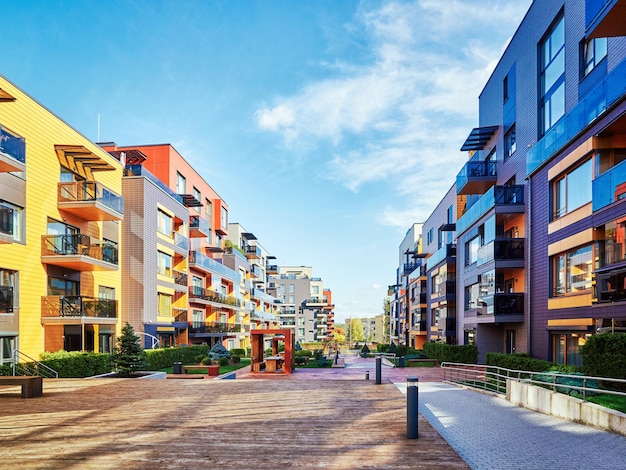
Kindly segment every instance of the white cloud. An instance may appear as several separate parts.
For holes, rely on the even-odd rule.
[[[501,54],[505,39],[495,43],[494,36],[506,38],[520,21],[530,2],[451,0],[417,0],[412,2],[384,2],[380,8],[359,11],[354,20],[346,29],[367,40],[372,59],[367,63],[333,64],[334,77],[309,84],[294,96],[277,100],[275,105],[257,111],[258,124],[261,128],[281,134],[287,146],[313,149],[318,141],[330,142],[335,148],[326,161],[326,177],[356,193],[367,182],[391,181],[396,192],[407,197],[411,206],[400,211],[389,209],[380,220],[387,225],[406,226],[408,217],[424,218],[449,188],[465,157],[458,149],[473,126],[477,125],[478,95]]]

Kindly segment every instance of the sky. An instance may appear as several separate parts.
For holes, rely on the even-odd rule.
[[[468,156],[459,150],[472,128],[478,126],[478,96],[530,5],[532,0],[106,0],[2,0],[3,24],[0,34],[3,50],[0,73],[93,142],[115,141],[119,146],[171,143],[229,205],[229,221],[241,223],[281,265],[309,266],[333,293],[336,323],[351,317],[370,317],[382,313],[388,286],[396,283],[400,243],[413,223],[425,221],[451,186]]]

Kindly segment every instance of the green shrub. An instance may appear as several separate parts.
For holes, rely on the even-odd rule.
[[[127,321],[122,330],[121,336],[117,338],[117,344],[115,352],[112,357],[116,372],[121,377],[129,377],[138,371],[145,369],[147,365],[146,356],[139,337],[135,334],[134,329]]]
[[[408,347],[405,345],[399,345],[395,348],[397,349],[396,355],[399,356],[405,356],[407,355]]]
[[[395,343],[391,343],[385,352],[392,354],[396,354],[397,356],[398,349],[396,344]]]
[[[218,365],[221,366],[225,366],[229,364],[229,359],[226,357],[220,357],[218,360]]]
[[[365,343],[361,349],[361,353],[364,354],[369,354],[370,352],[370,350],[366,343]]]
[[[600,377],[626,379],[626,334],[603,333],[591,336],[581,348],[581,352],[583,360],[583,372],[588,375]],[[602,383],[603,386],[614,388],[618,390],[626,390],[626,384]]]
[[[315,360],[319,362],[319,360],[323,359],[324,355],[323,353],[323,349],[315,349],[313,352],[313,356]]]
[[[321,359],[317,359],[316,363],[318,367],[330,367],[332,364],[332,362],[325,358],[319,358]]]
[[[388,351],[389,345],[385,344],[377,344],[377,352],[380,353],[384,353]]]
[[[148,363],[147,370],[161,370],[171,367],[176,362],[181,362],[184,364],[196,364],[201,361],[196,360],[197,355],[202,358],[207,357],[209,349],[209,345],[192,345],[194,346],[189,346],[174,348],[166,348],[162,349],[146,350],[146,356]]]
[[[85,353],[78,351],[66,352],[65,350],[53,353],[46,352],[42,353],[40,362],[54,370],[58,373],[60,378],[80,378],[109,373],[113,370],[113,366],[110,354],[90,353]]]
[[[312,357],[313,355],[313,351],[307,350],[299,350],[295,352],[295,357]]]
[[[490,352],[486,354],[486,364],[492,366],[496,366],[512,370],[516,370],[536,372],[545,372],[558,365],[551,362],[532,358],[529,354],[525,353],[506,354]]]
[[[195,362],[199,364],[202,363],[203,359],[204,359],[208,356],[204,355],[196,355],[194,358]]]
[[[299,356],[295,356],[295,364],[298,365],[303,365],[307,363],[308,361],[308,357],[306,356],[301,355]]]
[[[230,350],[231,356],[231,357],[234,356],[245,357],[246,355],[246,349],[242,348],[234,348]]]
[[[211,365],[212,361],[209,357],[203,357],[200,362],[203,365]]]
[[[232,355],[231,358],[233,363],[236,364],[240,363],[241,361],[241,357],[237,355]]]
[[[437,359],[440,363],[445,362],[450,362],[472,364],[477,364],[478,360],[478,351],[476,346],[472,345],[453,345],[429,342],[424,344],[423,352],[426,357],[430,359]]]

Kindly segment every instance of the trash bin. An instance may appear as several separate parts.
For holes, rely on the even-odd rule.
[[[182,362],[175,362],[173,365],[173,373],[176,374],[182,374]]]
[[[404,356],[400,356],[398,362],[398,367],[403,368],[404,368],[404,358],[405,360]]]

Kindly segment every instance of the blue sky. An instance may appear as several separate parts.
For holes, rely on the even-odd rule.
[[[458,150],[478,120],[478,95],[532,0],[421,0],[409,1],[295,0],[66,0],[4,0],[0,73],[93,141],[102,140],[122,145],[171,143],[228,203],[230,221],[242,223],[282,265],[307,265],[333,290],[336,319],[380,314],[388,285],[394,284],[400,243],[411,224],[425,220],[448,189],[468,156]]]

